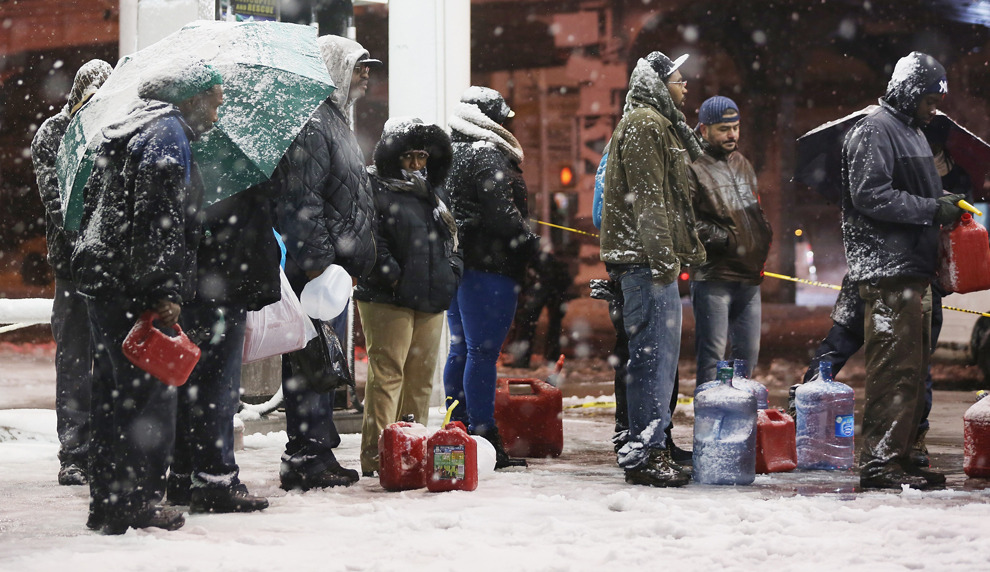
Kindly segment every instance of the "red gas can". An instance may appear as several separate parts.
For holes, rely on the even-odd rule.
[[[972,218],[972,214],[965,212],[957,223],[949,227],[943,227],[940,237],[940,261],[938,273],[938,280],[941,287],[950,292],[965,293],[990,289],[990,244],[987,230]]]
[[[379,471],[380,483],[383,488],[390,491],[400,491],[427,487],[426,459],[428,431],[426,427],[419,423],[397,422],[391,424],[384,429],[379,439]]]
[[[775,472],[786,472],[795,469],[797,465],[797,459],[795,425],[793,418],[778,409],[766,409],[757,411],[756,466],[756,473],[763,474]]]
[[[456,421],[446,424],[444,428],[434,433],[427,441],[427,458],[426,469],[428,473],[427,487],[430,492],[439,492],[455,490],[473,491],[478,487],[477,454],[477,442],[468,434],[462,422]]]
[[[971,406],[964,415],[964,473],[970,477],[990,477],[990,399],[984,397]]]
[[[502,378],[497,380],[494,416],[505,448],[509,455],[516,457],[556,457],[560,455],[563,447],[562,416],[562,394],[559,389],[541,380],[533,378]]]
[[[184,384],[200,358],[201,351],[183,332],[178,323],[173,327],[175,335],[169,336],[153,325],[153,321],[158,318],[158,314],[147,310],[139,318],[125,339],[122,345],[123,354],[135,365],[170,386],[180,386]]]

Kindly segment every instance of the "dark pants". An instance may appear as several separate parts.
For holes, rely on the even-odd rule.
[[[831,363],[833,376],[838,374],[847,361],[864,345],[864,322],[856,321],[846,326],[835,322],[820,344],[801,382],[809,382],[818,372],[818,365],[821,360]],[[931,350],[933,354],[939,338],[943,320],[941,301],[941,296],[933,287],[932,291]],[[919,432],[929,428],[929,415],[932,408],[933,398],[933,383],[930,365],[925,382],[925,403],[922,420],[919,424]],[[857,312],[855,316],[862,316],[863,312]]]
[[[247,311],[242,307],[217,305],[195,302],[183,305],[181,322],[186,333],[202,352],[200,359],[185,385],[179,387],[175,446],[170,478],[187,479],[192,487],[229,489],[239,483],[239,470],[235,461],[233,419],[239,405],[240,378]]]
[[[528,366],[534,347],[534,340],[538,321],[544,307],[547,308],[548,323],[543,350],[543,355],[546,361],[555,362],[561,354],[561,345],[562,321],[568,306],[564,290],[553,288],[548,284],[540,283],[520,296],[519,306],[514,319],[516,329],[514,339],[515,360]]]
[[[315,476],[330,468],[340,466],[332,450],[340,445],[341,439],[333,421],[334,392],[320,393],[308,389],[307,383],[293,362],[293,353],[283,355],[283,380],[282,385],[286,418],[288,440],[281,460],[280,475],[284,476],[292,473],[308,476]]]
[[[51,327],[56,346],[55,362],[56,374],[56,404],[57,432],[60,443],[58,457],[62,465],[76,465],[85,470],[88,466],[88,455],[90,439],[90,405],[93,374],[93,353],[89,330],[89,319],[85,300],[80,296],[72,280],[56,278]]]
[[[107,518],[127,520],[149,509],[162,498],[165,486],[165,476],[174,441],[177,392],[135,366],[123,355],[121,345],[138,317],[134,301],[121,297],[116,298],[86,299],[90,322],[90,332],[95,350],[95,365],[91,413],[90,478],[91,511],[103,511]]]
[[[928,281],[897,279],[882,281],[877,285],[861,284],[859,289],[865,305],[866,398],[863,419],[863,443],[860,462],[861,476],[873,477],[895,463],[905,464],[915,441],[924,410],[925,378],[928,372],[931,353],[931,297]]]

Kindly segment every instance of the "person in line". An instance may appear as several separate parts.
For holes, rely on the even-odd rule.
[[[86,184],[83,216],[71,260],[71,271],[86,302],[95,357],[91,418],[89,529],[102,529],[104,534],[124,534],[128,528],[156,527],[174,531],[185,523],[181,512],[160,506],[175,431],[176,391],[133,365],[122,353],[122,344],[138,316],[151,309],[165,328],[178,323],[182,303],[194,296],[196,254],[201,234],[199,211],[202,198],[202,181],[189,144],[214,125],[224,98],[220,73],[201,61],[185,58],[167,63],[140,83],[137,94],[143,99],[122,121],[104,128],[91,175]]]
[[[925,404],[924,394],[931,353],[932,299],[930,285],[937,267],[939,225],[955,223],[964,211],[956,204],[965,195],[944,193],[929,143],[919,128],[930,123],[949,88],[944,67],[930,55],[914,52],[898,60],[879,108],[856,123],[844,138],[842,154],[842,233],[850,281],[855,284],[864,303],[864,342],[866,357],[866,401],[863,419],[863,445],[860,458],[860,483],[863,488],[901,488],[903,484],[922,489],[944,486],[945,476],[916,466],[910,460],[910,451],[916,439]]]
[[[322,58],[337,89],[314,113],[291,145],[271,178],[276,201],[276,224],[286,248],[285,273],[298,296],[307,282],[318,276],[332,264],[340,265],[353,277],[364,277],[371,271],[376,259],[373,231],[374,207],[362,152],[351,129],[348,117],[350,108],[367,90],[370,69],[381,65],[359,43],[337,36],[328,35],[317,38]],[[301,366],[304,349],[283,356],[283,388],[288,439],[279,470],[281,487],[286,490],[347,486],[359,480],[358,471],[340,466],[332,450],[340,444],[340,437],[332,419],[334,393],[320,393],[311,389]],[[322,343],[319,337],[312,343]]]
[[[33,164],[39,190],[44,206],[49,263],[54,271],[55,289],[51,325],[56,347],[55,361],[56,373],[56,413],[60,468],[57,477],[60,485],[84,485],[88,483],[88,455],[90,435],[89,410],[93,370],[93,352],[88,335],[77,334],[88,329],[86,306],[70,273],[70,260],[75,233],[65,230],[63,223],[58,176],[56,170],[56,161],[61,142],[72,117],[108,78],[113,68],[106,61],[95,59],[87,62],[77,70],[67,102],[58,113],[44,121],[34,137],[31,146]]]
[[[761,290],[762,274],[772,241],[772,229],[760,205],[755,170],[737,148],[740,132],[740,112],[735,102],[725,96],[715,96],[703,101],[699,111],[699,129],[705,153],[691,164],[692,197],[698,235],[705,247],[706,261],[693,270],[690,283],[692,305],[695,319],[695,340],[698,383],[715,380],[717,361],[729,358],[744,359],[749,369],[745,375],[750,376],[757,363],[760,345],[761,323]],[[726,349],[731,346],[731,352],[726,356]]]
[[[685,485],[691,480],[688,472],[672,460],[663,429],[670,424],[670,408],[680,351],[681,307],[676,281],[682,267],[701,264],[706,254],[696,232],[688,179],[689,162],[701,156],[700,144],[678,108],[684,104],[687,90],[679,68],[687,58],[686,54],[673,61],[658,50],[639,60],[631,74],[624,113],[609,143],[602,208],[601,256],[612,280],[618,283],[623,293],[623,325],[629,340],[629,360],[627,366],[628,441],[618,450],[617,459],[628,483],[661,487]]]
[[[539,237],[532,232],[528,223],[527,188],[519,166],[525,156],[520,144],[504,123],[515,114],[498,92],[486,87],[472,86],[464,92],[449,121],[454,159],[447,185],[464,253],[464,275],[448,312],[451,343],[444,374],[444,386],[447,397],[458,401],[451,419],[464,422],[470,432],[483,437],[493,444],[496,450],[496,469],[526,465],[523,459],[511,459],[505,451],[494,418],[497,361],[513,319],[520,285],[529,263],[539,249]]]
[[[188,505],[191,513],[251,512],[268,508],[267,499],[250,494],[239,478],[239,468],[235,460],[233,418],[240,404],[241,369],[248,311],[257,310],[280,299],[280,248],[272,231],[273,221],[269,184],[261,184],[222,200],[204,209],[203,236],[197,255],[197,285],[195,297],[183,305],[181,326],[203,354],[185,384],[179,388],[175,446],[167,484],[167,499],[171,505]]]
[[[369,371],[365,394],[360,458],[363,475],[370,476],[379,469],[378,438],[385,426],[408,416],[427,425],[432,384],[442,337],[443,313],[450,305],[463,271],[463,263],[458,242],[456,225],[444,184],[452,162],[450,137],[438,126],[425,124],[417,118],[397,118],[388,120],[374,154],[374,164],[368,168],[373,188],[378,225],[376,235],[377,263],[372,273],[358,282],[355,294],[367,345]]]

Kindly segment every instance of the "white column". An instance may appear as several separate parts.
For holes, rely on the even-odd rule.
[[[435,123],[445,127],[447,119],[462,93],[470,84],[470,0],[389,0],[389,117],[416,116],[428,123]]]
[[[200,18],[202,0],[121,0],[120,9],[120,57],[128,55],[152,44],[181,28],[185,25]]]

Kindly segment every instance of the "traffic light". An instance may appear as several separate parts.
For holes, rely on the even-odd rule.
[[[561,187],[568,188],[573,187],[576,181],[571,166],[565,165],[560,167],[559,172],[559,180]]]

